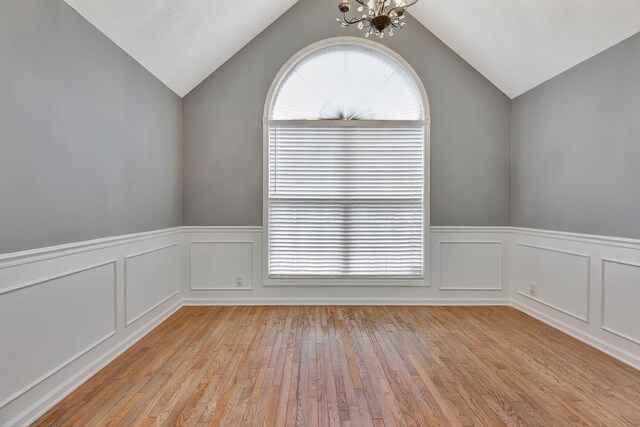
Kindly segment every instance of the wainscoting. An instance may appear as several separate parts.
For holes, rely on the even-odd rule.
[[[330,286],[304,282],[283,286],[265,285],[262,227],[180,227],[16,253],[0,255],[0,341],[6,350],[0,353],[0,425],[23,425],[35,419],[183,305],[511,305],[635,367],[640,369],[640,264],[640,241],[507,227],[432,227],[429,245],[429,266],[426,284],[407,286],[379,283],[351,286]]]
[[[181,229],[177,228],[90,241],[0,256],[0,357],[0,425],[25,425],[56,403],[181,307],[182,270]]]
[[[388,284],[383,281],[371,281],[350,286],[338,283],[331,285],[324,283],[320,285],[312,281],[298,281],[279,286],[267,282],[263,263],[263,238],[262,227],[183,227],[184,255],[186,261],[184,297],[186,305],[260,305],[264,304],[303,305],[310,304],[429,305],[510,305],[510,289],[506,286],[509,260],[508,245],[508,231],[505,227],[460,228],[448,227],[432,228],[430,243],[430,268],[426,284],[417,285],[413,282]]]
[[[636,240],[518,228],[512,228],[510,233],[512,267],[510,281],[513,292],[513,306],[605,352],[640,370],[640,241]]]

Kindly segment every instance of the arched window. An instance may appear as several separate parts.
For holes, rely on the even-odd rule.
[[[268,282],[288,278],[385,280],[391,278],[424,283],[426,251],[425,236],[428,229],[428,187],[425,182],[428,163],[428,105],[423,87],[411,68],[393,52],[376,43],[354,38],[336,38],[317,43],[300,52],[285,65],[272,85],[265,108],[265,180],[264,213]]]

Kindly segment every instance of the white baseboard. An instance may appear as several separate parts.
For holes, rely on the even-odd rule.
[[[511,306],[599,350],[636,369],[640,370],[640,358],[609,345],[597,338],[584,333],[562,322],[558,321],[535,310],[508,299],[488,299],[478,300],[466,299],[434,300],[396,300],[386,301],[367,299],[334,299],[330,300],[306,299],[268,299],[254,300],[230,299],[215,300],[207,299],[190,299],[178,302],[142,327],[128,339],[111,349],[103,356],[72,377],[32,405],[7,424],[7,426],[29,425],[85,382],[144,337],[177,311],[184,306],[251,306],[306,305],[310,306],[325,305],[347,305],[412,306]]]
[[[130,337],[114,346],[103,355],[59,385],[56,388],[33,404],[7,424],[7,427],[14,426],[28,425],[32,423],[89,379],[148,334],[183,306],[182,301],[179,301],[159,315],[140,328]]]
[[[0,255],[0,301],[2,346],[10,347],[11,351],[0,351],[0,364],[3,370],[0,385],[0,425],[17,426],[25,425],[36,419],[182,306],[182,237],[180,227],[113,237]],[[29,354],[26,358],[16,359],[15,354]]]
[[[13,298],[24,289],[59,289],[67,293],[59,302],[59,313],[73,308],[74,294],[64,283],[46,283],[45,279],[68,277],[109,260],[115,267],[115,334],[76,359],[62,352],[63,359],[49,359],[53,365],[64,359],[63,369],[23,392],[16,392],[46,372],[53,372],[47,364],[34,365],[14,386],[0,386],[0,395],[17,397],[0,408],[0,425],[17,426],[26,425],[39,417],[183,306],[373,305],[382,306],[511,306],[635,368],[640,370],[640,330],[628,325],[637,321],[639,301],[611,298],[633,288],[640,277],[640,240],[626,239],[510,227],[431,227],[431,287],[397,288],[389,286],[343,287],[293,286],[289,288],[262,286],[262,227],[177,227],[169,229],[108,238],[0,255],[0,309],[13,310]],[[253,242],[251,260],[228,263],[243,271],[227,271],[226,276],[197,269],[207,289],[192,289],[190,242],[203,239],[209,242]],[[16,332],[32,331],[20,323],[17,313],[11,325],[16,349],[28,348],[28,334]],[[109,326],[106,316],[79,320],[91,326],[96,338]],[[107,304],[106,298],[97,299],[108,285],[106,274],[103,270],[99,287],[88,297]],[[522,297],[532,277],[539,281],[537,298]],[[246,279],[247,288],[236,289],[228,283],[237,273]],[[177,268],[182,270],[162,288],[156,283]],[[65,320],[70,330],[58,340],[73,343],[72,320]],[[554,293],[554,285],[560,279],[570,284],[563,291]],[[21,301],[25,310],[35,311],[25,294]],[[570,254],[580,254],[591,261],[579,263]],[[541,261],[532,271],[521,268]],[[547,249],[538,255],[535,247]],[[11,365],[1,356],[0,364]],[[580,314],[580,320],[566,313]],[[173,288],[170,283],[176,280],[180,283]]]
[[[330,305],[353,306],[509,306],[511,302],[509,298],[477,298],[423,299],[419,298],[409,299],[387,298],[296,298],[263,298],[255,299],[223,298],[219,299],[215,298],[193,298],[184,300],[184,306],[293,306],[297,305],[310,306],[323,306]]]
[[[511,232],[511,253],[512,267],[509,279],[512,303],[514,307],[635,368],[640,370],[640,288],[640,240],[542,230],[527,229],[514,227]]]
[[[524,313],[539,320],[548,325],[553,327],[582,342],[587,344],[612,357],[640,371],[640,356],[634,355],[608,343],[596,337],[540,312],[530,307],[528,307],[516,301],[512,301],[511,306]]]

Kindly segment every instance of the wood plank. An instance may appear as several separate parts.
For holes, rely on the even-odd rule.
[[[93,425],[183,425],[304,426],[537,425],[640,425],[640,372],[516,310],[506,307],[184,307],[40,418],[34,426]]]

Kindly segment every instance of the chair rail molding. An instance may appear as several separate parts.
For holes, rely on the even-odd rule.
[[[184,226],[0,255],[0,326],[2,333],[15,338],[13,352],[0,352],[0,366],[10,366],[9,353],[30,352],[29,326],[20,320],[20,312],[33,312],[32,326],[51,324],[57,335],[56,360],[48,359],[45,347],[30,369],[18,373],[12,381],[0,383],[0,425],[27,425],[42,414],[183,306],[208,305],[508,305],[542,321],[638,369],[640,363],[640,240],[504,226],[481,227],[430,226],[430,286],[410,287],[384,286],[263,286],[263,227]],[[74,323],[87,325],[89,332],[76,347],[63,347],[73,332]],[[50,310],[33,310],[37,300],[52,302]],[[74,302],[81,301],[93,310],[72,311]],[[536,280],[537,297],[526,293],[531,280]],[[37,298],[24,298],[28,291]],[[55,290],[55,301],[48,296]]]
[[[0,255],[0,334],[3,338],[3,345],[11,345],[11,351],[0,352],[0,366],[8,372],[0,374],[0,426],[27,425],[67,395],[181,307],[182,274],[182,227],[98,239]],[[15,366],[15,354],[31,354],[19,366]],[[135,307],[133,314],[129,306],[133,301]]]

